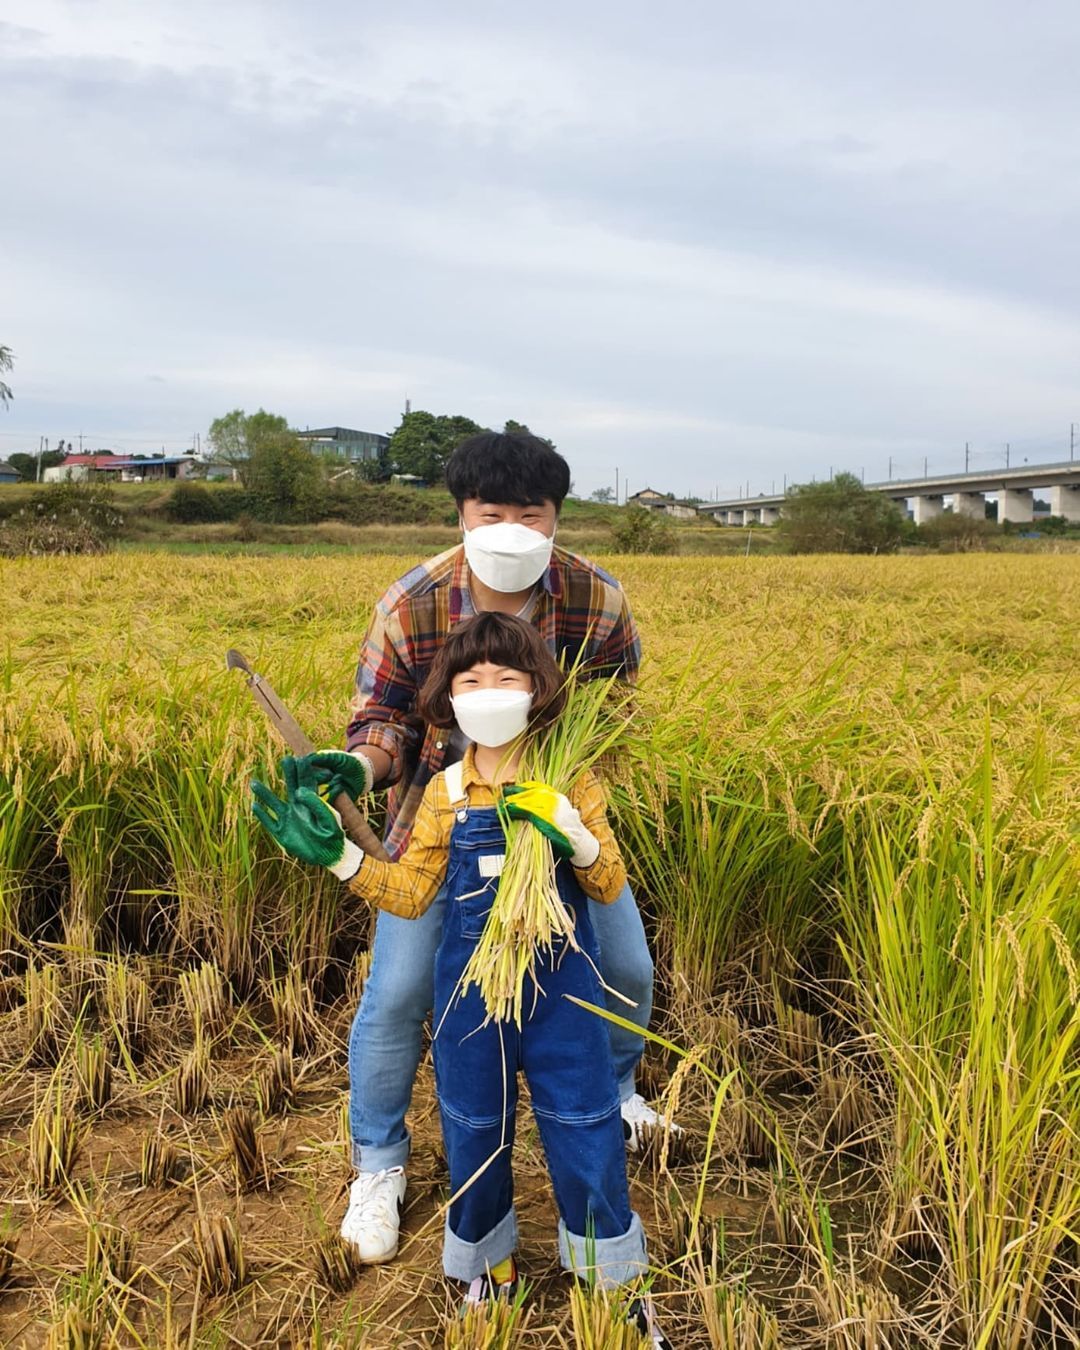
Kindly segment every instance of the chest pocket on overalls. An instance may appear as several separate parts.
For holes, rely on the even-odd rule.
[[[449,900],[457,914],[461,935],[471,939],[480,938],[494,900],[505,861],[506,839],[503,830],[496,822],[492,827],[470,829],[466,838],[455,841],[455,859],[454,880]]]

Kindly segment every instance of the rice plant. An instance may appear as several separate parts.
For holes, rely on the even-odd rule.
[[[247,1273],[242,1237],[233,1219],[224,1214],[200,1212],[195,1223],[192,1240],[192,1259],[203,1289],[214,1296],[229,1293],[243,1284]]]
[[[222,1133],[238,1189],[242,1191],[250,1190],[258,1186],[269,1187],[271,1171],[254,1117],[247,1106],[238,1106],[227,1111],[224,1118]]]
[[[55,1078],[43,1101],[38,1103],[28,1132],[28,1169],[31,1182],[40,1193],[46,1194],[57,1190],[70,1182],[74,1166],[84,1142],[85,1131],[71,1110],[59,1078]]]
[[[28,963],[24,976],[24,1001],[28,1055],[31,1063],[45,1067],[54,1066],[59,1060],[68,1025],[67,1007],[62,992],[61,969],[56,963],[39,966],[32,960]]]
[[[112,1068],[104,1041],[99,1033],[91,1038],[80,1031],[76,1033],[75,1046],[76,1103],[86,1114],[102,1111],[111,1100],[113,1091]]]
[[[184,1056],[173,1079],[172,1102],[179,1114],[188,1117],[196,1116],[206,1108],[210,1098],[209,1058],[205,1044],[199,1040],[191,1051]]]
[[[344,1293],[352,1286],[362,1268],[356,1248],[337,1233],[327,1231],[315,1242],[312,1253],[312,1262],[314,1273],[320,1284],[332,1293]]]
[[[652,1340],[628,1319],[629,1293],[624,1289],[611,1290],[600,1287],[590,1287],[581,1281],[573,1281],[570,1294],[571,1314],[576,1350],[651,1350]]]
[[[491,1299],[456,1310],[446,1319],[443,1343],[445,1350],[512,1350],[521,1343],[520,1337],[529,1322],[529,1311],[526,1305],[528,1294],[525,1284],[521,1284],[512,1299],[505,1298]]]
[[[294,1059],[288,1049],[277,1048],[271,1053],[270,1057],[262,1062],[257,1071],[255,1081],[255,1095],[260,1112],[265,1116],[285,1114],[295,1103],[297,1090]]]
[[[153,1128],[144,1136],[141,1147],[138,1177],[140,1186],[162,1188],[178,1181],[184,1173],[183,1158],[175,1142],[161,1132],[159,1128]]]

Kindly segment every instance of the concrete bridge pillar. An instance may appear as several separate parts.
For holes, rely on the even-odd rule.
[[[941,515],[943,511],[943,495],[939,494],[933,495],[917,496],[913,499],[913,517],[915,525],[921,525],[934,518]]]
[[[760,518],[762,525],[775,525],[779,518],[780,514],[779,508],[767,506],[760,508]]]
[[[953,509],[955,514],[980,520],[985,519],[985,495],[977,492],[958,492],[953,495]]]
[[[1030,523],[1033,519],[1033,493],[1032,489],[1007,488],[998,494],[998,524],[1008,521],[1014,523]]]
[[[1051,514],[1055,516],[1062,516],[1070,522],[1080,522],[1080,488],[1067,485],[1061,485],[1050,488],[1050,502]]]
[[[746,512],[742,509],[734,509],[727,512],[727,524],[734,526],[742,526],[745,522]]]

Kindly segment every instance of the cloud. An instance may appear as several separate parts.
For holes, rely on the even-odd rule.
[[[584,488],[617,457],[625,473],[654,478],[658,451],[683,490],[755,467],[768,478],[820,471],[831,457],[887,456],[890,447],[949,454],[966,439],[1037,435],[1074,418],[1079,180],[1074,136],[1078,97],[1068,52],[1080,15],[1060,0],[1038,25],[999,2],[876,13],[848,0],[813,7],[777,1],[766,13],[679,2],[663,13],[636,3],[510,10],[491,2],[448,8],[424,2],[376,16],[358,5],[153,0],[9,0],[0,49],[0,79],[20,119],[6,152],[0,248],[9,260],[1,338],[20,354],[3,434],[48,434],[61,417],[135,436],[145,427],[183,439],[230,405],[274,406],[300,424],[394,425],[405,400],[495,423],[511,415],[556,435]]]

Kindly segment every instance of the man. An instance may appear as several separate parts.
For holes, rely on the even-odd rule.
[[[463,544],[416,567],[391,586],[378,603],[363,646],[345,754],[328,750],[305,758],[298,770],[307,780],[359,792],[389,787],[386,847],[393,858],[404,852],[423,791],[433,775],[463,755],[462,735],[425,726],[416,713],[417,696],[437,649],[455,624],[481,610],[521,616],[535,625],[556,657],[581,658],[589,675],[635,679],[641,652],[633,619],[619,584],[595,565],[553,545],[558,516],[570,484],[568,464],[549,444],[525,432],[476,434],[456,448],[447,466],[447,482],[460,514]],[[421,1053],[422,1024],[432,1004],[434,956],[441,934],[446,897],[442,893],[420,921],[379,913],[369,975],[350,1036],[350,1123],[354,1163],[358,1171],[341,1231],[366,1263],[388,1261],[396,1254],[410,1138],[404,1122]],[[635,1002],[632,1012],[619,1002],[615,1009],[645,1028],[652,1006],[652,963],[634,898],[627,887],[612,905],[591,904],[605,983]],[[628,1148],[637,1149],[646,1130],[661,1120],[634,1089],[634,1074],[643,1046],[642,1036],[611,1026],[611,1039]]]

